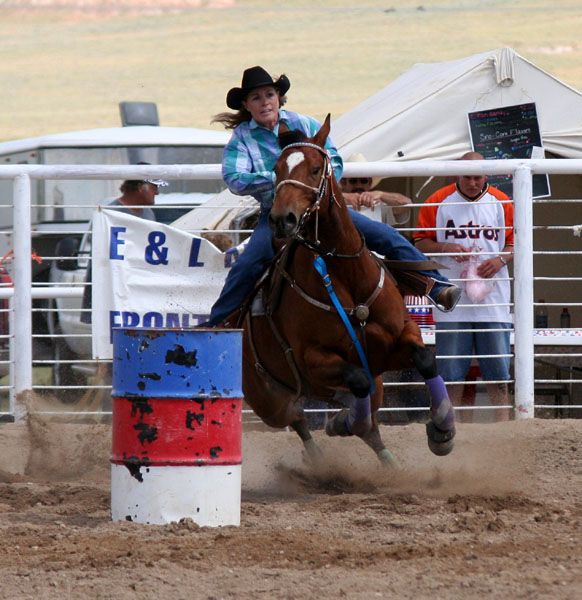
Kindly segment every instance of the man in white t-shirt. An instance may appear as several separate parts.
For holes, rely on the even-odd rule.
[[[498,406],[510,404],[508,391],[511,317],[509,308],[510,298],[510,286],[507,265],[513,258],[513,205],[504,193],[488,185],[486,175],[459,176],[456,182],[437,191],[426,200],[418,215],[418,230],[414,235],[415,244],[424,253],[444,253],[439,262],[448,267],[447,275],[450,280],[462,279],[462,292],[459,304],[453,312],[435,314],[436,328],[436,351],[439,358],[439,371],[445,381],[464,382],[471,363],[473,353],[477,354],[481,375],[487,383],[487,390],[492,404]],[[455,405],[462,403],[463,385],[450,386],[449,393]],[[495,420],[506,420],[510,418],[510,408],[495,409]],[[460,160],[483,160],[483,155],[469,151]],[[471,420],[471,412],[463,410],[462,420]],[[449,330],[464,330],[455,333]],[[441,358],[449,356],[462,358]]]

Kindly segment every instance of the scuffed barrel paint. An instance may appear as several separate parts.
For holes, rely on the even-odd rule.
[[[161,398],[139,399],[139,410],[136,409],[136,399],[127,397],[113,397],[112,448],[112,461],[122,465],[129,461],[133,466],[141,460],[148,465],[174,465],[241,464],[241,402],[237,399],[183,399]]]
[[[239,524],[228,517],[225,523],[216,513],[221,505],[231,512],[229,499],[212,499],[212,490],[204,489],[201,501],[206,507],[188,505],[181,509],[174,496],[185,486],[198,486],[196,480],[215,481],[218,487],[227,490],[238,477],[238,521],[240,521],[240,478],[242,426],[242,340],[240,331],[207,329],[184,330],[116,329],[113,334],[114,349],[112,402],[113,406],[112,433],[112,514],[115,520],[121,519],[162,523],[188,516],[203,525]],[[169,515],[164,513],[163,502],[157,496],[164,491],[155,489],[156,507],[144,508],[143,504],[148,502],[153,481],[166,488],[174,503]],[[221,468],[212,472],[212,477],[201,471],[192,471],[188,476],[178,469],[179,477],[171,477],[171,468],[187,468],[202,469],[206,467]],[[120,515],[119,505],[132,507],[137,496],[143,505]],[[121,479],[119,486],[129,501],[119,498],[113,484]],[[196,497],[196,489],[184,489],[183,493]],[[126,477],[120,473],[118,466],[123,466]],[[226,480],[221,482],[222,472]]]
[[[242,346],[240,331],[236,330],[202,329],[187,330],[165,330],[113,329],[114,352],[113,397],[223,398],[242,398],[241,380]]]

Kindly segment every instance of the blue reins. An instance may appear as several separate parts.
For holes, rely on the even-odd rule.
[[[350,336],[355,347],[363,367],[369,376],[371,384],[371,392],[375,391],[375,385],[364,350],[347,315],[336,294],[332,284],[330,275],[329,275],[325,261],[322,256],[317,256],[314,260],[314,266],[316,270],[322,278],[325,287],[333,304],[344,324]]]

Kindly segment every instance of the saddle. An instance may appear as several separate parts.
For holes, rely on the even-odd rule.
[[[245,318],[249,312],[254,316],[272,315],[279,305],[286,273],[295,253],[298,244],[294,239],[280,249],[256,284],[250,295],[246,298],[241,307],[226,319],[222,326],[227,327],[242,328]]]

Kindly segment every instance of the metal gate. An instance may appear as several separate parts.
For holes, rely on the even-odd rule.
[[[582,331],[570,326],[568,336],[555,336],[556,347],[567,337],[565,345],[575,352],[535,351],[545,333],[534,328],[534,308],[541,303],[534,301],[535,282],[580,282],[582,277],[545,274],[534,276],[534,258],[552,255],[580,263],[581,250],[534,249],[534,233],[539,229],[580,235],[581,225],[574,223],[536,226],[533,220],[535,202],[532,198],[532,175],[543,173],[575,176],[582,174],[582,160],[561,159],[533,160],[472,161],[468,164],[461,161],[415,161],[399,163],[360,163],[346,165],[345,176],[409,177],[414,176],[447,176],[478,173],[488,175],[513,174],[516,243],[513,280],[515,325],[514,330],[514,396],[517,419],[534,417],[534,399],[537,391],[547,389],[551,397],[552,389],[570,389],[569,406],[574,409],[582,408],[573,391],[582,381],[579,370],[582,354],[577,351],[582,341]],[[78,298],[83,293],[80,286],[33,285],[31,264],[33,227],[31,221],[31,182],[38,179],[64,179],[68,180],[161,178],[168,179],[220,179],[220,165],[154,166],[55,165],[51,166],[1,165],[0,179],[13,180],[13,205],[2,210],[12,210],[13,228],[1,233],[12,237],[13,255],[8,257],[10,267],[0,283],[0,322],[10,315],[10,329],[0,331],[0,341],[9,346],[9,355],[0,356],[2,369],[10,372],[4,377],[0,392],[8,398],[0,413],[0,419],[9,420],[24,417],[27,397],[34,391],[60,391],[63,387],[34,382],[34,368],[54,364],[54,359],[33,356],[33,341],[43,335],[33,333],[33,299]],[[547,376],[534,377],[536,364],[543,366],[544,362],[559,367]],[[578,199],[556,200],[539,200],[543,203],[582,202]],[[556,403],[537,403],[535,409],[556,408]],[[560,368],[557,358],[568,358],[570,367]],[[546,303],[548,307],[565,307],[567,303],[557,301]],[[566,307],[582,307],[582,302],[569,300]],[[425,337],[430,344],[431,332],[425,331]],[[44,260],[56,260],[64,257],[50,256]],[[398,382],[401,387],[415,383]]]

